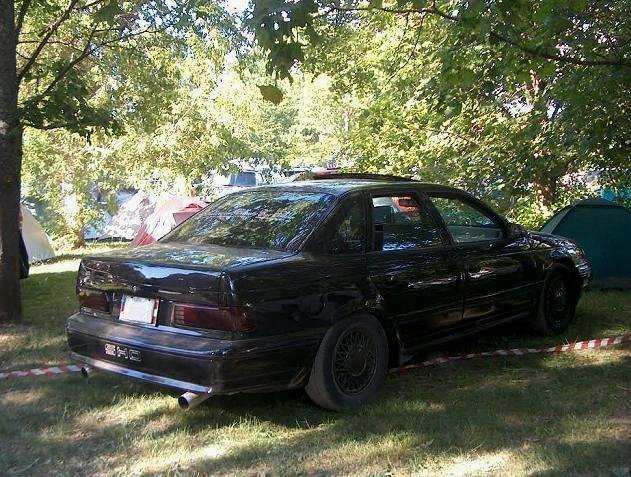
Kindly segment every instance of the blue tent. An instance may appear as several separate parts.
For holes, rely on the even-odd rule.
[[[593,271],[592,286],[603,288],[631,288],[631,210],[604,199],[594,198],[580,201],[564,208],[551,217],[541,229],[542,232],[564,236],[573,239],[583,247],[592,265]]]

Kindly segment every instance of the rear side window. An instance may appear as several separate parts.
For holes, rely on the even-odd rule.
[[[361,197],[347,199],[342,205],[335,221],[333,222],[331,235],[326,242],[326,249],[328,253],[334,254],[357,253],[364,252],[365,244],[365,236],[366,224],[364,204]]]
[[[391,250],[419,249],[439,246],[443,245],[440,229],[427,209],[421,206],[415,198],[408,196],[382,196],[372,198],[372,208],[373,224],[375,228],[375,249],[384,251]]]
[[[455,243],[464,243],[496,240],[503,237],[503,228],[491,215],[476,208],[459,198],[455,197],[431,197],[432,202],[442,217]]]

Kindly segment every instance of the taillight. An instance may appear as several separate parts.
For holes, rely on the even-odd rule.
[[[90,309],[106,313],[110,313],[110,301],[106,292],[99,291],[79,288],[77,292],[78,294],[78,300],[81,307]]]
[[[173,308],[173,324],[177,325],[216,330],[227,331],[252,331],[255,327],[255,321],[254,317],[248,309],[244,307],[222,307],[216,308],[187,304],[175,304]]]

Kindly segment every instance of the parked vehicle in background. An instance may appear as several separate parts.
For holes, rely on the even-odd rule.
[[[229,179],[227,187],[252,187],[257,185],[261,185],[263,181],[261,174],[253,170],[239,171],[241,172],[232,173],[229,175]]]
[[[357,407],[374,398],[383,383],[389,366],[403,365],[425,348],[518,319],[526,319],[541,333],[559,333],[572,321],[581,290],[590,278],[590,267],[580,247],[568,239],[527,232],[467,193],[456,189],[385,176],[336,174],[323,176],[318,180],[280,184],[244,190],[221,198],[150,246],[83,258],[76,285],[81,310],[66,321],[71,357],[88,369],[93,367],[182,390],[181,406],[192,406],[211,395],[267,391],[304,387],[315,403],[334,411]]]
[[[194,184],[195,192],[198,197],[201,197],[208,201],[214,200],[227,194],[244,190],[246,188],[258,186],[266,184],[270,182],[267,176],[271,174],[269,168],[262,167],[257,169],[239,164],[234,164],[239,169],[235,172],[224,174],[214,172],[209,174]]]

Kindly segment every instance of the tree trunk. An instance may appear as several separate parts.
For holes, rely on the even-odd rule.
[[[75,249],[80,248],[85,246],[85,228],[82,226],[79,227],[73,230],[73,248]]]
[[[17,98],[18,90],[16,72],[16,40],[14,18],[14,0],[0,0],[0,321],[18,321],[21,317],[21,309],[19,271],[20,267],[19,236],[19,215],[22,131],[17,118]]]
[[[537,196],[537,200],[541,209],[547,214],[550,213],[557,199],[558,182],[559,178],[555,176],[541,174],[535,181],[535,189]]]

